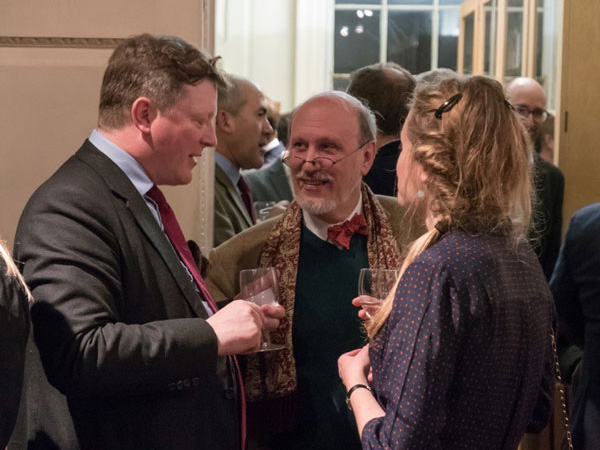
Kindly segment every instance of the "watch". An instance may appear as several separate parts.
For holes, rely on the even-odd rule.
[[[352,407],[350,401],[350,397],[354,391],[360,388],[362,388],[366,389],[370,392],[372,392],[371,388],[367,385],[363,384],[355,384],[355,385],[351,387],[348,391],[346,395],[346,404],[349,410],[352,411]]]

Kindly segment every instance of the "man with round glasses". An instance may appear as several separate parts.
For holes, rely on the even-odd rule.
[[[534,210],[538,212],[534,216],[534,228],[531,233],[534,240],[534,247],[537,253],[541,265],[548,280],[551,276],[559,253],[561,241],[562,213],[562,208],[564,188],[564,176],[558,168],[541,158],[538,153],[534,152],[535,185],[537,198]],[[546,104],[546,97],[542,87],[536,80],[526,77],[517,77],[506,86],[506,96],[522,119],[531,137],[532,143],[536,142],[542,124],[547,117]]]
[[[376,128],[374,114],[358,100],[342,92],[328,92],[312,97],[292,112],[288,150],[284,158],[293,178],[295,199],[280,218],[267,221],[245,231],[213,251],[210,256],[212,267],[209,277],[209,287],[218,300],[235,296],[239,269],[261,266],[275,266],[279,277],[279,301],[287,312],[278,332],[271,333],[271,341],[285,345],[284,350],[247,358],[245,376],[249,419],[260,418],[256,423],[248,422],[249,437],[261,448],[294,450],[298,449],[359,450],[361,446],[353,421],[345,405],[345,390],[337,374],[337,357],[345,350],[364,341],[364,335],[351,300],[357,296],[359,271],[363,267],[398,268],[400,261],[400,249],[410,241],[409,232],[418,233],[417,227],[406,226],[403,212],[394,198],[375,196],[361,179],[371,167],[374,158]]]

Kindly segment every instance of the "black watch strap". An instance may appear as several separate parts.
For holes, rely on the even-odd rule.
[[[355,390],[362,388],[366,389],[371,392],[372,392],[371,388],[367,385],[363,384],[356,384],[349,389],[346,395],[346,404],[350,411],[352,411],[351,403],[350,402],[350,397]]]

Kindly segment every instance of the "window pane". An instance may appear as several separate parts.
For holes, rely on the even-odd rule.
[[[370,4],[377,5],[381,4],[381,0],[335,0],[336,5],[337,4]]]
[[[336,10],[335,15],[334,62],[334,73],[349,73],[356,69],[379,61],[379,50],[380,46],[379,29],[379,25],[380,15],[379,11],[372,11],[372,15],[369,16],[365,15],[363,10],[348,10],[350,11]],[[363,12],[361,17],[356,12]]]
[[[506,45],[505,58],[505,77],[511,77],[520,76],[522,72],[522,56],[523,34],[523,0],[509,0],[507,11],[508,15],[507,20]]]
[[[439,5],[459,5],[465,0],[439,0]]]
[[[558,2],[552,1],[544,1],[538,0],[538,15],[535,72],[536,78],[544,89],[547,99],[547,109],[552,110],[556,107],[555,90],[558,69],[559,71],[561,66],[557,62],[558,35],[556,22],[562,20],[560,9]]]
[[[433,4],[433,0],[388,0],[388,4],[391,5],[431,5]]]
[[[333,89],[335,90],[346,91],[350,81],[349,77],[340,78],[342,77],[334,77],[333,80]]]
[[[496,0],[490,0],[484,5],[485,19],[485,32],[484,55],[484,73],[488,75],[493,76],[495,72],[496,52],[496,35],[497,13],[497,9]]]
[[[431,45],[432,23],[432,13],[429,11],[410,12],[404,11],[390,11],[388,18],[388,37],[387,60],[395,62],[399,64],[414,74],[430,70],[431,68]]]
[[[439,17],[439,42],[438,63],[438,67],[443,68],[448,68],[453,70],[457,70],[457,56],[459,29],[459,9],[453,9],[451,10],[440,10]]]
[[[464,50],[463,65],[462,70],[463,74],[471,74],[473,71],[473,55],[474,33],[474,12],[465,17],[464,22]]]

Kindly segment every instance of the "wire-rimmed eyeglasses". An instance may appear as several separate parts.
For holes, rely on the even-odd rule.
[[[369,140],[364,142],[354,150],[339,159],[335,159],[325,156],[318,156],[310,160],[308,160],[292,154],[291,150],[286,151],[285,155],[282,159],[283,163],[292,169],[296,170],[301,168],[306,163],[312,164],[313,168],[317,167],[322,170],[328,170],[336,164],[362,149],[367,143],[372,142]]]
[[[548,112],[545,109],[539,108],[530,109],[529,107],[525,105],[518,104],[513,106],[515,111],[522,117],[526,118],[530,115],[537,121],[544,122],[548,116]]]

